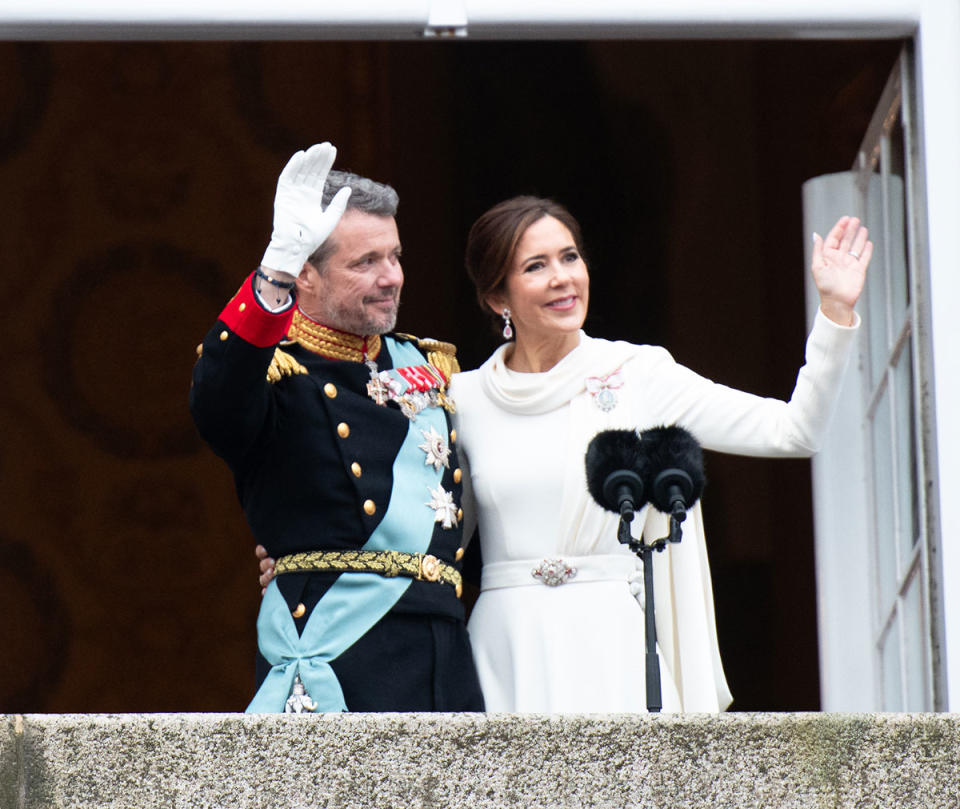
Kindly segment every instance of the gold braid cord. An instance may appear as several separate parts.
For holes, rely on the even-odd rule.
[[[357,362],[362,362],[366,359],[376,359],[380,351],[381,341],[379,335],[372,336],[365,341],[363,337],[329,328],[310,320],[297,310],[294,313],[288,333],[288,338],[299,343],[311,352],[333,359]],[[364,356],[364,347],[366,343],[367,356]]]
[[[308,370],[291,355],[277,348],[272,359],[267,372],[267,380],[271,383],[276,383],[284,376],[288,376],[298,374],[307,374]]]
[[[457,569],[429,554],[418,554],[395,551],[359,551],[320,551],[297,553],[280,557],[276,562],[274,570],[276,575],[294,572],[355,572],[374,573],[389,578],[403,576],[423,581],[438,581],[454,586],[459,598],[462,588],[462,577]]]

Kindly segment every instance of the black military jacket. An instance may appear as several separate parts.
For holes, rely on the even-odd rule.
[[[394,402],[379,405],[366,393],[371,370],[361,361],[364,338],[327,329],[294,312],[277,315],[268,312],[256,301],[249,278],[205,337],[194,370],[189,404],[200,434],[233,471],[238,496],[254,538],[274,557],[308,550],[351,550],[361,548],[382,519],[392,496],[394,461],[411,423]],[[393,610],[463,619],[463,608],[452,585],[414,580]],[[278,585],[301,630],[315,604],[339,573],[289,573],[278,577]],[[450,565],[456,564],[462,536],[461,526],[445,527],[437,520],[427,552]],[[444,469],[441,484],[459,505],[462,494],[454,434],[445,415],[450,467]],[[380,371],[394,367],[386,344],[373,337],[367,346]],[[404,507],[412,510],[429,508],[430,492],[424,492],[423,500]],[[289,330],[297,341],[282,341]],[[407,335],[396,340],[419,342]]]

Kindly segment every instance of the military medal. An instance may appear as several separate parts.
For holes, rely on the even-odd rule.
[[[618,402],[616,390],[622,387],[624,383],[620,367],[604,377],[587,377],[585,381],[586,389],[593,398],[596,405],[604,412],[608,412],[615,408]]]
[[[441,523],[444,528],[455,528],[458,524],[457,507],[453,500],[453,496],[452,492],[446,492],[443,488],[439,483],[435,489],[429,489],[432,499],[425,504],[434,509],[435,513],[435,522]]]
[[[416,420],[417,414],[428,407],[443,406],[448,409],[452,409],[452,402],[446,398],[443,392],[446,383],[441,373],[430,364],[403,367],[390,370],[380,370],[372,360],[367,360],[366,364],[370,372],[370,379],[367,384],[367,395],[379,405],[385,405],[389,401],[396,402],[404,415],[412,421]]]

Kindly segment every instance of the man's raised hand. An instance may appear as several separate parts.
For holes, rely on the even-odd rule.
[[[279,177],[275,196],[273,229],[271,239],[261,262],[262,269],[285,273],[293,277],[298,277],[307,259],[330,235],[345,210],[350,193],[350,188],[341,188],[325,210],[322,204],[325,181],[336,156],[336,148],[326,141],[296,153],[291,157]]]

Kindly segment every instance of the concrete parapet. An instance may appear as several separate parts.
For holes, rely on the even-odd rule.
[[[421,807],[654,807],[666,809],[744,809],[748,807],[876,809],[955,809],[960,806],[960,715],[739,714],[663,716],[633,715],[565,716],[447,714],[247,715],[239,714],[129,714],[0,716],[0,808],[8,809],[132,809],[358,807],[383,809]]]

